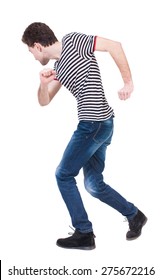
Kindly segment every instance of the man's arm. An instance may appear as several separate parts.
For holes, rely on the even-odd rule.
[[[119,69],[123,80],[124,82],[124,87],[118,92],[119,96],[120,99],[124,100],[130,97],[131,94],[133,90],[133,84],[132,77],[130,69],[126,56],[122,47],[121,43],[107,39],[99,37],[96,37],[96,41],[95,48],[96,51],[104,51],[109,52],[111,56],[115,62]]]
[[[61,88],[61,84],[59,81],[55,80],[55,72],[51,69],[45,69],[40,72],[40,85],[38,91],[38,100],[40,104],[41,105],[43,106],[48,105],[53,98],[59,90]]]

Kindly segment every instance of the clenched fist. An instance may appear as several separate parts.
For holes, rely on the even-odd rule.
[[[130,82],[126,83],[125,84],[123,88],[118,91],[119,98],[122,100],[124,100],[128,99],[131,95],[131,92],[132,94],[134,88],[133,83],[131,80]]]
[[[42,84],[46,85],[52,81],[56,78],[56,73],[53,69],[47,68],[49,69],[43,69],[40,73],[40,80],[41,84]]]

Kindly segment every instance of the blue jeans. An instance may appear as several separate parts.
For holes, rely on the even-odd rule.
[[[111,143],[111,139],[113,134],[113,117],[105,121],[80,121],[64,152],[62,159],[56,170],[56,178],[59,189],[69,212],[72,222],[73,227],[82,232],[88,232],[92,231],[92,223],[90,222],[77,186],[75,178],[78,174],[81,168],[83,168],[85,189],[94,197],[114,208],[129,219],[132,219],[136,214],[138,210],[133,204],[129,202],[107,184],[103,181],[103,177],[102,173],[105,166],[105,158],[107,146]]]

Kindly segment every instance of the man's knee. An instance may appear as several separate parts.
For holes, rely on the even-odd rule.
[[[84,182],[85,188],[89,194],[90,193],[93,197],[97,197],[97,188],[95,180],[91,180],[88,176],[88,178],[85,178]]]
[[[61,164],[60,163],[56,169],[55,174],[56,179],[59,180],[63,180],[61,181],[73,178],[77,176],[79,172],[79,169],[77,168],[73,165],[72,164],[66,165],[65,166]]]
[[[56,168],[55,175],[57,181],[62,181],[73,180],[75,176],[76,177],[78,175],[78,174],[79,173],[74,170],[69,168],[65,168],[60,165]]]
[[[67,171],[60,166],[58,166],[55,171],[55,176],[57,181],[62,180],[67,176]]]

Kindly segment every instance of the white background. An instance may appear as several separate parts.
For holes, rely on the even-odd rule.
[[[0,49],[1,60],[0,71],[1,88],[0,89],[0,213],[1,217],[0,230],[0,258],[2,262],[3,279],[19,279],[18,277],[7,276],[7,270],[14,265],[18,268],[30,267],[37,268],[60,268],[64,265],[70,268],[89,268],[101,270],[102,266],[128,266],[155,267],[156,275],[145,279],[159,279],[161,272],[157,252],[160,252],[160,188],[161,184],[160,175],[160,118],[160,96],[161,92],[160,79],[160,64],[161,60],[160,49],[160,28],[161,24],[159,0],[134,1],[124,0],[76,1],[72,0],[18,1],[6,1],[0,4],[0,34],[1,38]],[[90,219],[93,223],[97,248],[91,251],[67,250],[58,248],[55,244],[58,237],[67,237],[71,223],[68,213],[57,188],[54,174],[65,147],[77,123],[76,101],[66,89],[62,88],[50,105],[45,107],[38,106],[37,97],[37,90],[39,83],[39,71],[43,68],[32,56],[28,51],[26,46],[20,41],[25,28],[34,21],[44,22],[52,28],[59,40],[68,32],[75,31],[101,36],[121,42],[127,56],[131,69],[135,86],[135,90],[131,98],[125,102],[118,99],[117,91],[123,86],[119,71],[109,55],[105,53],[97,53],[107,98],[110,104],[115,109],[115,130],[112,145],[109,147],[104,175],[107,182],[129,200],[141,209],[148,216],[148,222],[143,231],[142,235],[137,241],[127,242],[125,238],[128,224],[121,215],[109,207],[96,200],[84,191],[82,172],[78,176],[77,181]],[[95,273],[91,279],[104,278]],[[140,276],[129,276],[128,279],[140,278]],[[54,278],[62,280],[62,275]],[[23,276],[21,280],[31,278]],[[74,280],[81,277],[73,276]],[[123,279],[117,276],[113,279]]]

